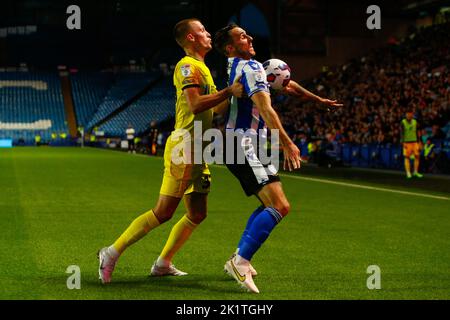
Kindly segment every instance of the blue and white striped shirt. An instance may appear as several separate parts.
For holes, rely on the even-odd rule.
[[[231,99],[230,106],[227,117],[227,129],[242,129],[246,131],[249,129],[253,129],[257,132],[261,129],[266,129],[264,121],[260,115],[258,110],[251,99],[251,96],[256,93],[262,91],[270,93],[265,71],[261,63],[254,60],[246,60],[239,58],[228,58],[228,66],[227,70],[229,78],[229,85],[231,85],[238,76],[242,75],[240,82],[244,85],[244,90],[247,95],[245,98],[237,98],[233,96]]]

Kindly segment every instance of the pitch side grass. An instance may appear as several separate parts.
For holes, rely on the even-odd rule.
[[[0,299],[450,299],[450,200],[396,193],[395,189],[450,198],[449,179],[427,177],[419,183],[406,183],[401,175],[390,175],[391,179],[347,179],[346,175],[353,177],[355,170],[349,168],[342,174],[328,179],[390,189],[395,192],[372,190],[282,176],[282,182],[291,206],[291,212],[277,227],[252,261],[259,274],[255,281],[262,294],[254,295],[242,291],[234,281],[222,272],[224,263],[234,251],[249,214],[258,206],[257,200],[245,196],[235,178],[224,167],[212,166],[212,191],[209,197],[208,216],[174,259],[175,266],[190,274],[184,277],[153,278],[148,276],[152,264],[159,254],[172,227],[184,212],[184,205],[180,206],[172,220],[152,231],[143,239],[128,249],[118,262],[111,285],[103,286],[98,279],[97,249],[112,243],[136,216],[152,208],[158,198],[163,166],[162,159],[91,148],[17,148],[0,150]],[[81,273],[81,290],[68,290],[66,283],[68,276],[66,270],[69,265],[79,266]],[[369,265],[378,265],[381,271],[381,290],[369,290],[366,285]],[[304,168],[296,177],[310,177],[320,169]],[[428,183],[439,188],[427,188]]]

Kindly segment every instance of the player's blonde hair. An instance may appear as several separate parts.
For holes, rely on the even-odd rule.
[[[200,22],[200,20],[196,18],[188,18],[190,19],[185,19],[180,21],[174,26],[173,33],[175,39],[178,45],[180,45],[183,49],[186,44],[186,36],[191,30],[191,22],[195,22],[196,21]]]

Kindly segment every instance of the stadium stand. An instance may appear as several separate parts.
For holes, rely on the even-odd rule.
[[[337,98],[346,106],[335,112],[318,111],[317,104],[301,102],[290,98],[278,104],[282,119],[290,134],[294,136],[299,132],[305,133],[309,139],[323,140],[327,133],[332,134],[337,142],[343,146],[341,155],[351,156],[343,159],[345,163],[356,166],[396,168],[400,166],[398,150],[400,135],[400,123],[408,108],[414,108],[422,131],[423,143],[429,136],[441,151],[448,153],[446,141],[450,138],[450,91],[449,74],[450,44],[447,37],[450,32],[450,23],[415,30],[403,41],[391,44],[387,47],[375,50],[358,59],[354,59],[345,65],[336,67],[312,80],[307,88],[323,97]],[[322,143],[320,147],[326,147],[327,143]],[[352,153],[347,150],[359,149]]]
[[[0,72],[0,138],[6,138],[13,139],[14,144],[31,144],[34,140],[35,135],[40,135],[43,142],[50,141],[52,132],[59,134],[63,132],[67,132],[67,127],[65,120],[64,106],[59,79],[57,73],[39,73],[17,72]]]
[[[324,97],[335,98],[343,102],[345,107],[332,113],[318,110],[316,104],[300,102],[296,99],[275,97],[273,100],[287,130],[302,150],[302,155],[317,159],[324,155],[332,155],[338,163],[362,167],[398,169],[402,167],[402,154],[400,146],[400,122],[408,108],[414,108],[421,127],[422,144],[431,139],[440,163],[450,159],[450,95],[449,68],[450,46],[447,38],[450,31],[449,23],[413,30],[406,38],[370,52],[343,65],[331,68],[310,81],[306,88]],[[99,130],[109,137],[122,137],[129,123],[135,128],[137,136],[146,132],[151,121],[159,123],[173,116],[174,110],[175,94],[171,81],[171,71],[167,64],[166,77],[159,79],[161,72],[77,72],[70,75],[77,125],[90,129],[100,123]],[[52,140],[52,133],[68,132],[60,79],[56,73],[14,72],[0,72],[0,139],[12,137],[14,144],[33,144],[35,135],[39,134],[44,142]],[[226,85],[224,79],[216,79],[218,89]],[[151,83],[155,84],[144,95],[143,90]],[[433,171],[436,167],[433,162],[430,166]],[[313,143],[315,148],[310,148],[309,143]]]
[[[99,130],[105,132],[105,135],[114,136],[123,136],[128,125],[131,123],[138,136],[140,134],[148,128],[151,121],[159,122],[165,120],[169,117],[174,115],[175,97],[175,92],[171,82],[171,78],[165,78],[159,82],[144,96],[104,124],[100,126]]]
[[[158,75],[155,73],[122,73],[115,76],[115,81],[93,116],[88,123],[86,127],[91,128],[97,123],[105,118],[120,107],[126,102],[132,98],[142,90],[147,85],[152,81],[156,79]]]
[[[109,72],[83,72],[79,73],[71,74],[72,93],[77,119],[77,124],[80,126],[86,127],[89,122],[93,117],[99,106],[104,99],[112,85],[113,81],[113,74]]]
[[[49,143],[55,145],[61,145],[60,134],[68,131],[64,108],[60,79],[56,73],[8,72],[1,72],[0,77],[0,139],[13,139],[14,145],[34,145],[36,135],[40,135],[42,143]],[[110,72],[82,72],[71,75],[72,93],[77,119],[77,125],[87,128],[110,115],[158,77],[159,73],[124,73],[114,74]],[[161,122],[174,114],[175,93],[171,83],[171,77],[167,77],[158,82],[151,90],[103,125],[101,129],[109,136],[122,136],[128,124],[132,123],[138,134],[149,128],[150,121]]]

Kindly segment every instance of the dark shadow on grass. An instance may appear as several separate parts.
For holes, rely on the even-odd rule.
[[[110,283],[106,285],[101,284],[99,280],[91,278],[82,280],[82,284],[86,287],[103,287],[107,290],[122,290],[143,289],[151,291],[155,291],[169,293],[178,293],[182,290],[188,291],[193,290],[206,293],[210,292],[230,294],[247,294],[238,285],[235,280],[226,275],[208,275],[204,276],[196,275],[188,275],[190,276],[172,277],[162,277],[140,276],[118,277]],[[205,281],[208,285],[204,285]]]

